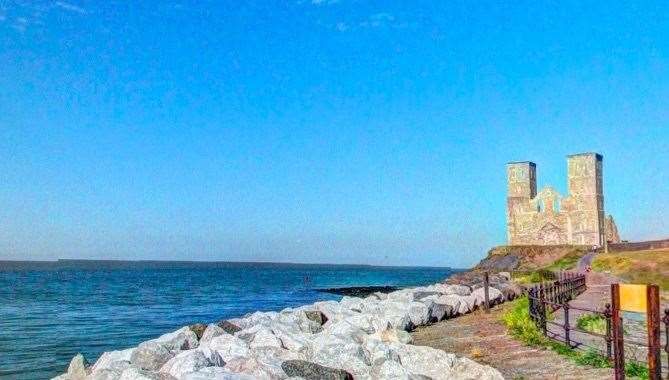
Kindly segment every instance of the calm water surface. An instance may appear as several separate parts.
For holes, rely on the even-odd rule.
[[[126,348],[188,324],[199,322],[212,322],[259,310],[277,310],[327,299],[339,299],[339,296],[319,292],[314,289],[329,287],[379,285],[411,286],[433,283],[448,277],[454,271],[448,268],[431,268],[311,265],[256,263],[135,262],[82,262],[60,261],[47,263],[29,262],[0,262],[0,379],[46,379],[63,372],[74,355],[80,351],[91,363],[104,351]]]

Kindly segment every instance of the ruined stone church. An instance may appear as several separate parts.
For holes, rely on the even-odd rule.
[[[508,194],[507,199],[507,229],[509,245],[553,245],[566,244],[602,246],[605,241],[620,242],[618,232],[612,217],[605,218],[603,190],[603,156],[596,153],[584,153],[567,156],[567,172],[568,196],[562,196],[554,188],[547,186],[537,193],[536,178],[536,164],[530,161],[507,163]]]

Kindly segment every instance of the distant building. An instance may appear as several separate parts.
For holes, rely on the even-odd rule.
[[[617,243],[620,239],[612,217],[605,218],[604,208],[602,167],[603,159],[602,155],[595,153],[582,153],[568,156],[568,195],[563,197],[549,185],[537,193],[536,178],[536,164],[532,162],[512,162],[507,164],[508,195],[507,200],[507,229],[509,245],[547,245],[570,244],[602,246],[606,239]]]

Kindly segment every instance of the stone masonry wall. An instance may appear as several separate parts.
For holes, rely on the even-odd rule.
[[[567,179],[569,194],[563,197],[553,188],[548,185],[537,193],[536,180],[536,165],[532,162],[514,162],[507,164],[508,193],[507,200],[507,226],[508,244],[513,245],[550,245],[571,244],[601,246],[604,242],[605,222],[603,190],[602,156],[594,152],[567,156],[568,175]]]

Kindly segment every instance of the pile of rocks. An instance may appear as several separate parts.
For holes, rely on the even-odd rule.
[[[61,380],[81,380],[85,379],[106,380],[182,379],[189,380],[212,379],[352,379],[502,379],[501,374],[493,368],[432,348],[412,345],[409,331],[416,327],[471,312],[484,303],[484,291],[479,283],[469,284],[439,284],[396,291],[388,294],[376,293],[364,298],[344,297],[340,302],[325,301],[279,312],[259,312],[215,324],[187,326],[129,349],[105,353],[90,367],[80,354],[72,360],[67,373],[55,378]],[[492,303],[498,303],[517,296],[508,292],[509,285],[508,276],[501,276],[489,290],[489,297]]]

